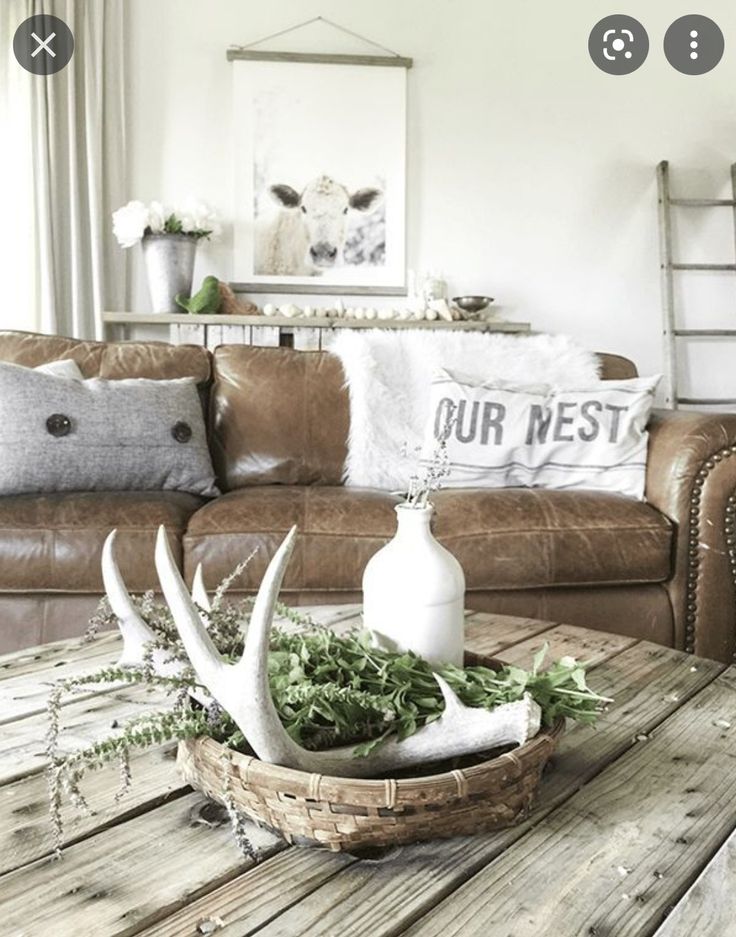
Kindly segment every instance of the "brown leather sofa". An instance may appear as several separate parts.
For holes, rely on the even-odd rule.
[[[341,484],[350,416],[340,363],[327,353],[224,345],[211,354],[202,348],[151,343],[95,343],[26,333],[0,332],[0,359],[31,366],[60,358],[73,357],[86,377],[196,377],[207,409],[213,458],[223,495],[207,502],[189,494],[158,492],[67,493],[0,497],[0,650],[8,650],[81,632],[102,591],[99,563],[102,542],[112,527],[117,527],[121,570],[132,592],[157,588],[152,560],[155,529],[163,522],[188,580],[200,560],[211,588],[254,548],[259,549],[236,588],[252,592],[279,541],[293,523],[299,524],[299,541],[285,581],[285,600],[294,603],[334,603],[359,601],[362,572],[368,559],[394,532],[396,497],[379,491],[347,488]],[[646,504],[610,494],[529,489],[441,491],[435,495],[435,534],[457,557],[466,572],[469,608],[567,622],[638,636],[725,661],[733,659],[736,637],[736,415],[659,411],[651,418]],[[619,356],[601,355],[606,379],[635,376],[635,365]]]

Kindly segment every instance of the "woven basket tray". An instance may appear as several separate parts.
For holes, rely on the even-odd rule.
[[[517,749],[481,761],[478,756],[463,760],[464,766],[421,777],[404,777],[378,780],[329,777],[276,766],[228,749],[210,737],[179,742],[177,763],[184,780],[221,804],[226,782],[236,806],[257,823],[279,832],[291,844],[324,847],[333,851],[351,851],[475,833],[512,825],[528,815],[543,769],[554,751],[565,724],[562,718]],[[497,663],[483,659],[485,665]]]

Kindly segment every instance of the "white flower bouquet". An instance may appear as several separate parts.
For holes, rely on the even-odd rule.
[[[221,230],[221,226],[215,212],[204,202],[194,199],[189,199],[179,208],[168,208],[156,200],[147,205],[135,199],[113,212],[113,231],[118,242],[124,248],[131,247],[141,241],[144,236],[155,234],[176,234],[188,236],[196,240],[218,236]]]

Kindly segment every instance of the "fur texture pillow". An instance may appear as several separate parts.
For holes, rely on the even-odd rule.
[[[451,475],[442,481],[443,487],[537,487],[559,489],[588,489],[618,493],[642,500],[644,496],[648,435],[646,429],[659,376],[620,381],[598,381],[580,389],[566,390],[548,385],[517,385],[501,381],[482,382],[442,370],[436,375],[431,388],[431,414],[425,434],[422,458],[425,463],[432,458],[437,439],[446,436]]]
[[[563,387],[584,386],[598,378],[598,358],[562,335],[510,335],[438,330],[359,330],[343,329],[331,344],[330,351],[339,357],[344,369],[350,397],[349,449],[346,464],[346,483],[351,486],[379,488],[390,491],[406,491],[416,466],[416,455],[422,444],[424,429],[429,413],[429,387],[436,369],[443,368],[521,383],[533,379]]]
[[[202,409],[196,383],[192,378],[164,381],[140,379],[116,380],[71,380],[12,364],[0,363],[0,495],[65,491],[138,490],[178,490],[210,497],[218,494],[206,438]]]

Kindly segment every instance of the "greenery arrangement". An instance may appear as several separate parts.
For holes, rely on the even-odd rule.
[[[131,784],[130,752],[169,741],[208,735],[232,749],[248,752],[248,745],[228,715],[214,702],[204,706],[192,698],[206,694],[190,667],[175,677],[162,677],[153,671],[151,660],[154,649],[161,648],[173,659],[187,660],[168,608],[155,602],[152,593],[135,600],[139,612],[156,636],[141,667],[108,666],[84,676],[55,683],[48,701],[49,724],[47,745],[50,809],[57,855],[62,841],[61,803],[64,792],[78,809],[87,809],[79,784],[85,773],[117,759],[122,783],[116,798],[123,796]],[[354,743],[358,757],[394,735],[402,740],[441,715],[445,702],[428,664],[412,653],[391,653],[372,646],[369,635],[358,630],[339,635],[283,604],[278,611],[292,626],[273,630],[269,660],[269,678],[274,701],[286,730],[304,747],[318,749]],[[511,665],[495,670],[484,667],[447,667],[439,672],[465,705],[490,708],[531,695],[541,707],[545,725],[562,716],[590,724],[608,701],[586,686],[585,665],[567,656],[542,671],[546,645],[537,652],[530,672]],[[126,722],[107,738],[65,756],[58,749],[63,696],[96,684],[143,683],[161,688],[171,702],[165,707]],[[231,660],[240,658],[253,600],[230,604],[223,601],[227,588],[242,569],[243,563],[216,591],[209,614],[209,634],[222,656]],[[228,777],[223,793],[237,842],[246,854],[252,855],[242,819],[227,792]],[[116,627],[116,620],[104,600],[87,629],[90,641],[99,630]]]

